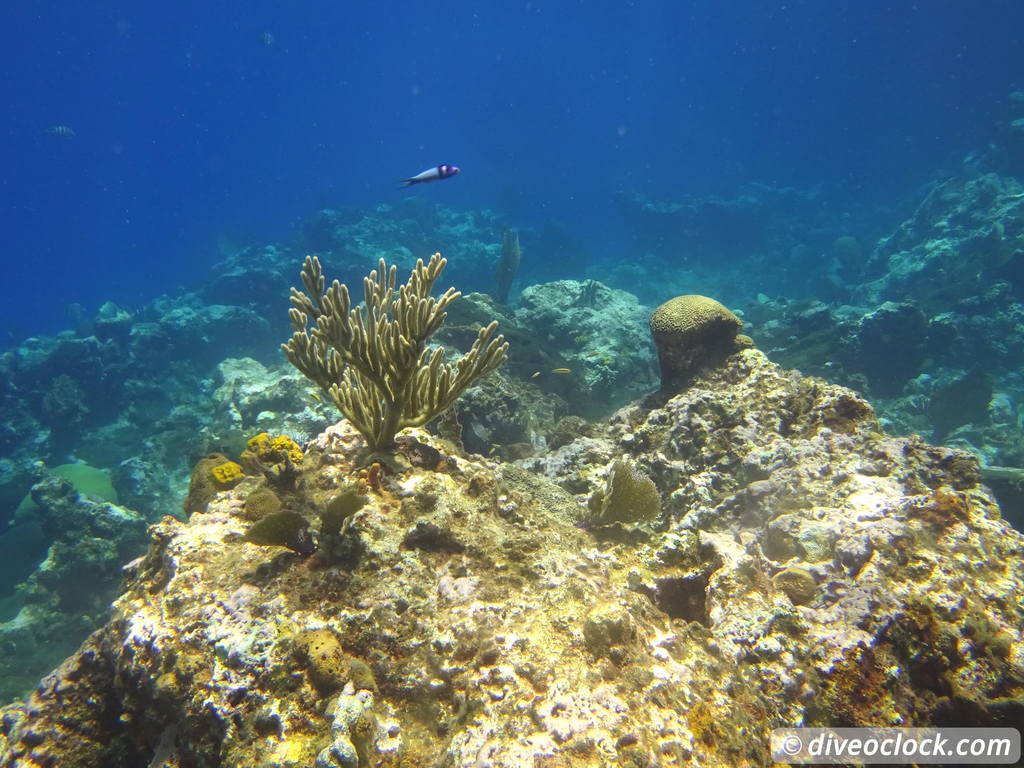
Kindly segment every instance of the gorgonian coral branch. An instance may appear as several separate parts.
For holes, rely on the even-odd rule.
[[[451,287],[437,298],[430,294],[447,261],[435,253],[426,265],[419,259],[406,283],[396,289],[396,266],[388,267],[383,259],[364,281],[364,304],[352,308],[347,286],[335,280],[328,289],[317,257],[307,257],[300,276],[306,292],[292,288],[290,317],[294,335],[281,347],[294,366],[322,389],[365,438],[371,451],[390,448],[398,431],[406,427],[424,425],[452,406],[459,396],[478,379],[497,369],[507,358],[508,345],[501,334],[495,337],[496,321],[481,329],[471,349],[454,363],[445,362],[443,348],[427,349],[427,339],[442,326],[447,314],[445,308],[462,294]]]

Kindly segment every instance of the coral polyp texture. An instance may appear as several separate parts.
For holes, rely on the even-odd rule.
[[[280,501],[309,523],[348,493],[331,529],[340,545],[355,540],[343,567],[326,567],[321,557],[245,540],[252,521],[246,503],[265,481],[253,476],[215,494],[185,522],[168,517],[152,527],[149,553],[132,563],[111,619],[22,703],[10,704],[0,716],[0,765],[105,766],[449,766],[457,768],[768,765],[770,729],[790,725],[1014,725],[1024,717],[1024,538],[1002,519],[971,455],[883,434],[870,404],[850,390],[778,368],[756,349],[744,349],[695,374],[686,390],[655,405],[631,404],[594,431],[520,467],[464,455],[382,476],[361,467],[362,438],[345,420],[307,444],[299,481]],[[608,468],[625,455],[663,499],[658,526],[637,526],[629,538],[602,538],[582,525],[587,498],[608,486]],[[415,429],[414,439],[427,446],[434,438]]]
[[[319,259],[307,256],[300,276],[308,294],[292,288],[290,317],[294,334],[282,348],[291,363],[329,395],[336,406],[364,437],[370,451],[393,448],[395,435],[403,428],[425,425],[450,407],[473,382],[498,368],[506,360],[508,347],[502,335],[495,336],[496,320],[481,328],[470,350],[454,363],[444,362],[444,348],[427,349],[427,340],[444,323],[447,306],[462,295],[451,287],[437,299],[429,294],[447,262],[435,253],[426,265],[419,259],[406,283],[396,291],[396,266],[388,267],[383,259],[364,281],[364,306],[352,308],[347,286],[335,280],[327,291]]]
[[[708,297],[692,294],[675,297],[656,308],[649,318],[650,329],[658,353],[663,391],[674,392],[687,384],[693,376],[697,368],[739,348],[747,337],[737,336],[743,324],[738,317],[717,301]]]

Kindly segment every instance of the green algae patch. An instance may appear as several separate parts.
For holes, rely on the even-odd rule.
[[[118,504],[118,497],[111,481],[110,474],[107,470],[96,468],[84,463],[69,463],[50,468],[49,472],[53,475],[68,481],[80,495],[102,502]],[[17,507],[14,516],[15,521],[33,516],[38,508],[30,494],[26,494]]]

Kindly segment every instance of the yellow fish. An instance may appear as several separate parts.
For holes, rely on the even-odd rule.
[[[315,400],[319,402],[323,401],[322,400],[320,396],[317,392],[310,392],[310,397]]]
[[[563,368],[565,367],[561,368],[556,368],[552,370],[552,373],[567,374],[572,372],[569,368]]]

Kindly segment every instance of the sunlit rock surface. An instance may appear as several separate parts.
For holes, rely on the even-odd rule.
[[[637,404],[620,411],[600,435],[580,438],[520,467],[456,455],[387,477],[355,468],[360,438],[342,423],[307,445],[298,492],[281,494],[283,504],[311,520],[344,482],[361,482],[369,500],[352,519],[348,555],[342,564],[245,542],[244,499],[266,481],[250,476],[184,523],[170,518],[151,528],[151,551],[131,565],[111,621],[40,685],[30,701],[3,709],[0,766],[182,766],[640,766],[768,764],[767,733],[779,725],[1012,725],[1024,718],[1024,538],[1002,521],[971,456],[880,433],[871,406],[849,390],[780,370],[755,350],[744,350],[670,400]],[[662,496],[663,519],[649,528],[593,527],[582,503],[623,453],[655,481]]]

